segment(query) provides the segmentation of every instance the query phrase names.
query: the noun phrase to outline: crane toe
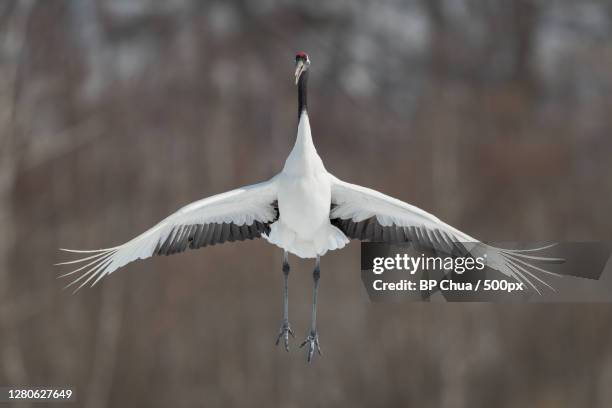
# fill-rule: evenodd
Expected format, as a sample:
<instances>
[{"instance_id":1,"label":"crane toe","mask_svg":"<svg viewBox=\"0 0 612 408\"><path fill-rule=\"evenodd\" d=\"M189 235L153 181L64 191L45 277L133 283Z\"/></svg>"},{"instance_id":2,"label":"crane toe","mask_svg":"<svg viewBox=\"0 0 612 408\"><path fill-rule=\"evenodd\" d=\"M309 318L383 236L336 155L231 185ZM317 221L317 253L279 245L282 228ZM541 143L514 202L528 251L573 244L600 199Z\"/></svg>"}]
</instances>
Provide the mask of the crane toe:
<instances>
[{"instance_id":1,"label":"crane toe","mask_svg":"<svg viewBox=\"0 0 612 408\"><path fill-rule=\"evenodd\" d=\"M314 351L316 350L320 357L321 353L319 342L318 332L315 330L311 330L309 334L303 342L301 343L300 348L302 348L306 345L308 345L307 352L307 360L309 364L311 362L314 355Z\"/></svg>"},{"instance_id":2,"label":"crane toe","mask_svg":"<svg viewBox=\"0 0 612 408\"><path fill-rule=\"evenodd\" d=\"M295 337L294 333L291 328L288 320L283 320L275 343L278 347L281 338L283 338L284 346L286 351L288 352L289 350L289 335L291 335L294 339Z\"/></svg>"}]
</instances>

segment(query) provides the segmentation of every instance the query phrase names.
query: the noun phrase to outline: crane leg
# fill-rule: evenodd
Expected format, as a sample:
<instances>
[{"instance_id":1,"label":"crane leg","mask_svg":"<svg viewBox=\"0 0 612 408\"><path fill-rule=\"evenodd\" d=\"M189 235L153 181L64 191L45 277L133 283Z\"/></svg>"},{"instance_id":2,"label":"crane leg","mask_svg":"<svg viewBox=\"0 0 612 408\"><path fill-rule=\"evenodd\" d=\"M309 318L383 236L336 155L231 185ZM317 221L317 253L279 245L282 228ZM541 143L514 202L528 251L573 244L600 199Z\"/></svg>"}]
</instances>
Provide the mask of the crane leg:
<instances>
[{"instance_id":1,"label":"crane leg","mask_svg":"<svg viewBox=\"0 0 612 408\"><path fill-rule=\"evenodd\" d=\"M282 337L284 340L285 351L289 351L289 333L292 337L296 337L295 336L290 326L288 318L288 278L290 270L290 266L288 262L288 253L284 250L283 260L283 264L282 268L284 280L283 293L283 311L281 325L276 341L276 345L278 345Z\"/></svg>"},{"instance_id":2,"label":"crane leg","mask_svg":"<svg viewBox=\"0 0 612 408\"><path fill-rule=\"evenodd\" d=\"M319 355L321 355L316 321L317 315L317 299L320 275L320 257L317 255L315 268L313 272L313 292L312 317L310 331L305 340L301 343L300 347L308 346L307 361L310 363L314 354L315 348Z\"/></svg>"}]
</instances>

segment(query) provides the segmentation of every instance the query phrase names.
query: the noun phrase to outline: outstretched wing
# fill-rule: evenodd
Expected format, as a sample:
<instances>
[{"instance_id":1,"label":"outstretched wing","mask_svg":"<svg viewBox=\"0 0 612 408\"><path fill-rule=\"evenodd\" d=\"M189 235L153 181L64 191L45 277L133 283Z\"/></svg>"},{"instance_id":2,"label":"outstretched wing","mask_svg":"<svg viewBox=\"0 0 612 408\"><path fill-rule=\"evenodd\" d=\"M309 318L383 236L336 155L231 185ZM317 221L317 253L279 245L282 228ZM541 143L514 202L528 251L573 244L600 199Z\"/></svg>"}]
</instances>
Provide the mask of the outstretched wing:
<instances>
[{"instance_id":1,"label":"outstretched wing","mask_svg":"<svg viewBox=\"0 0 612 408\"><path fill-rule=\"evenodd\" d=\"M83 264L77 269L61 276L81 274L67 286L79 284L76 290L91 282L92 286L102 278L130 262L156 255L169 255L182 252L188 248L193 249L215 244L257 238L269 231L269 225L278 218L276 182L274 178L265 182L237 189L197 201L182 208L145 232L120 246L105 249L85 251L62 249L63 251L88 254L82 258L58 264L58 265Z\"/></svg>"},{"instance_id":2,"label":"outstretched wing","mask_svg":"<svg viewBox=\"0 0 612 408\"><path fill-rule=\"evenodd\" d=\"M385 242L391 243L410 242L421 248L431 249L437 253L453 256L471 256L478 257L486 255L486 265L506 275L528 284L540 293L532 278L549 287L550 285L537 276L535 272L559 276L534 264L533 260L544 263L562 263L564 259L535 256L527 253L549 248L551 245L540 248L521 250L514 250L498 248L487 245L443 222L436 217L416 207L371 189L341 181L330 174L332 208L330 216L331 222L343 231L347 237L364 241Z\"/></svg>"}]
</instances>

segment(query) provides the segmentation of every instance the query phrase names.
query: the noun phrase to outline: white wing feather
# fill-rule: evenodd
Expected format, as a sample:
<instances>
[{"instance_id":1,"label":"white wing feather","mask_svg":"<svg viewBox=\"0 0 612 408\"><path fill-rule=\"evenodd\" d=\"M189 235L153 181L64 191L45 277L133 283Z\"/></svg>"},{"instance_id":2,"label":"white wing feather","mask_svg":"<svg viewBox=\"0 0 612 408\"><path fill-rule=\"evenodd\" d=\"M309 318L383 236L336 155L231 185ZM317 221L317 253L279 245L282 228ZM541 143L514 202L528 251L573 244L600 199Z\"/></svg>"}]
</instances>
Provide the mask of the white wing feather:
<instances>
[{"instance_id":1,"label":"white wing feather","mask_svg":"<svg viewBox=\"0 0 612 408\"><path fill-rule=\"evenodd\" d=\"M236 189L231 191L206 198L187 205L138 236L120 246L104 249L84 251L80 250L60 249L67 252L89 254L89 256L74 260L57 264L62 265L89 262L72 271L62 275L64 277L81 272L80 276L67 286L79 284L75 291L89 283L93 285L106 276L130 262L140 259L144 259L152 256L158 244L165 241L171 233L176 235L178 226L199 224L222 223L233 223L237 225L251 225L256 221L264 223L273 221L277 215L272 205L276 199L277 193L275 177L265 182Z\"/></svg>"},{"instance_id":2,"label":"white wing feather","mask_svg":"<svg viewBox=\"0 0 612 408\"><path fill-rule=\"evenodd\" d=\"M342 181L330 174L331 184L332 203L336 206L332 209L330 218L350 219L355 222L359 222L375 216L379 224L384 227L394 226L422 228L431 231L437 230L445 232L456 242L460 242L473 256L477 257L486 255L486 262L489 267L499 271L505 275L526 283L539 293L539 290L532 280L533 279L554 290L551 286L534 273L538 272L555 276L559 275L532 264L534 260L546 263L557 263L565 261L559 258L539 257L528 256L524 253L547 249L555 245L548 245L540 248L523 250L513 250L498 248L487 245L449 225L423 210L374 190Z\"/></svg>"}]
</instances>

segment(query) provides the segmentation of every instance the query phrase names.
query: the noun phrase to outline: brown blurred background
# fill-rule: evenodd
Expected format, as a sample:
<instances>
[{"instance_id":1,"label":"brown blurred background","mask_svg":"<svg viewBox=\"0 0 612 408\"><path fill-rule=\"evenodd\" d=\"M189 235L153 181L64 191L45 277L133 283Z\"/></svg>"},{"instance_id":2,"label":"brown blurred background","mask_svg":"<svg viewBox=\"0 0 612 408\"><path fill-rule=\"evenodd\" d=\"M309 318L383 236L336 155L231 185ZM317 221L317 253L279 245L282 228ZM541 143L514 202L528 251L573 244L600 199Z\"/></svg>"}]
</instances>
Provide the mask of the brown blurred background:
<instances>
[{"instance_id":1,"label":"brown blurred background","mask_svg":"<svg viewBox=\"0 0 612 408\"><path fill-rule=\"evenodd\" d=\"M281 251L261 240L220 246L130 264L96 286L71 296L53 263L66 259L57 248L95 248L119 245L190 201L269 178L281 169L296 133L296 89L292 82L294 51L309 51L312 61L309 102L314 139L329 171L343 179L371 187L424 208L470 234L487 241L610 240L612 235L612 113L612 1L461 0L369 1L27 0L0 0L0 385L66 385L76 388L79 407L151 407L232 406L607 407L612 406L612 309L611 305L369 304L360 280L358 243L323 258L320 300L320 338L324 356L309 366L297 344L307 332L310 315L312 262L291 257L290 318L297 337L289 354L273 346L281 315Z\"/></svg>"}]
</instances>

